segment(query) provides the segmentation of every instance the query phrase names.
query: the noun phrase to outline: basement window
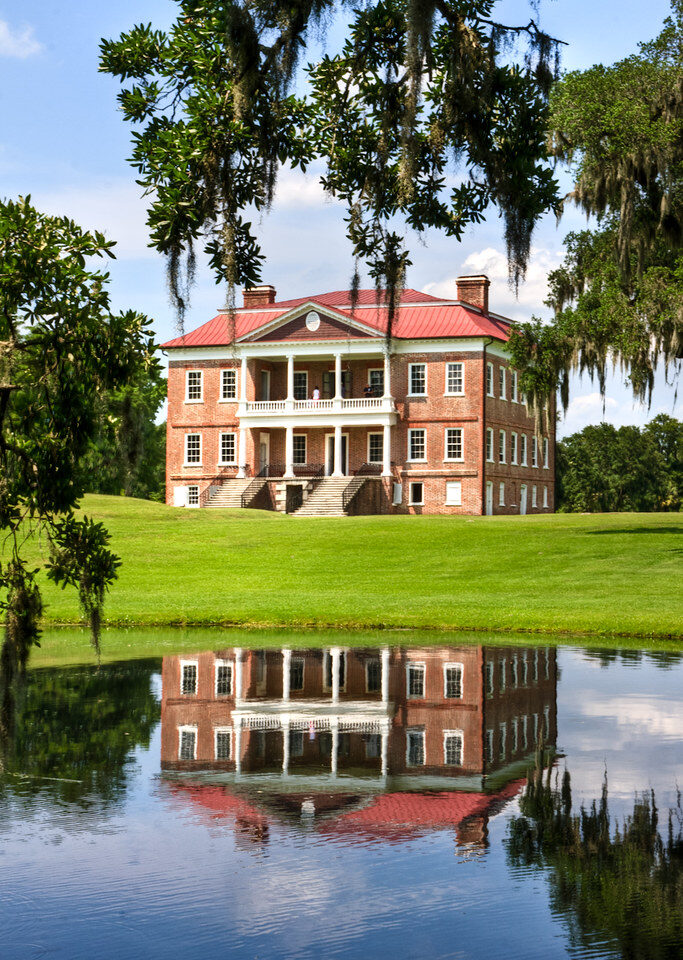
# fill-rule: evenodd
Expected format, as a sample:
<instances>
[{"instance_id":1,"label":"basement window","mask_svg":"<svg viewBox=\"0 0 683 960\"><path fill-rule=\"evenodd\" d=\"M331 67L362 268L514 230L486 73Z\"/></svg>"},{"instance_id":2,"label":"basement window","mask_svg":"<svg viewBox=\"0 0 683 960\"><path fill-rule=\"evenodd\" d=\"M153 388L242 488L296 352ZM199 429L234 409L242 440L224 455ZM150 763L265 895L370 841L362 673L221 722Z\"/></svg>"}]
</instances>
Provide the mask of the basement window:
<instances>
[{"instance_id":1,"label":"basement window","mask_svg":"<svg viewBox=\"0 0 683 960\"><path fill-rule=\"evenodd\" d=\"M410 505L424 505L424 495L423 488L424 486L422 482L410 482Z\"/></svg>"}]
</instances>

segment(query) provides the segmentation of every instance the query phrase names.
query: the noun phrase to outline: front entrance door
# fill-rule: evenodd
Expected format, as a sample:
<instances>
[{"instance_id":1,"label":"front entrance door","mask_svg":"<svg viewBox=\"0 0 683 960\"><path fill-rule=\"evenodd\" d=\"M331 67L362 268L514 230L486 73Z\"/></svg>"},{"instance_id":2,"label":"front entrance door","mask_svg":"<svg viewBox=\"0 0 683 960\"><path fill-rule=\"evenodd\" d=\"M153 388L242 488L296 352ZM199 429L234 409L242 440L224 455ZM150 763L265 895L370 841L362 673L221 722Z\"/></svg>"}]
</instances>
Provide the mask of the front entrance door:
<instances>
[{"instance_id":1,"label":"front entrance door","mask_svg":"<svg viewBox=\"0 0 683 960\"><path fill-rule=\"evenodd\" d=\"M262 472L269 466L270 454L269 456L270 440L269 434L261 432L259 442L259 471Z\"/></svg>"},{"instance_id":2,"label":"front entrance door","mask_svg":"<svg viewBox=\"0 0 683 960\"><path fill-rule=\"evenodd\" d=\"M527 485L522 484L520 488L520 515L526 515L527 511Z\"/></svg>"},{"instance_id":3,"label":"front entrance door","mask_svg":"<svg viewBox=\"0 0 683 960\"><path fill-rule=\"evenodd\" d=\"M330 476L334 471L334 434L326 434L326 440L325 475ZM341 439L341 469L343 474L348 476L348 434L342 434Z\"/></svg>"},{"instance_id":4,"label":"front entrance door","mask_svg":"<svg viewBox=\"0 0 683 960\"><path fill-rule=\"evenodd\" d=\"M486 505L485 503L486 515L489 516L493 514L493 483L490 481L486 483Z\"/></svg>"}]
</instances>

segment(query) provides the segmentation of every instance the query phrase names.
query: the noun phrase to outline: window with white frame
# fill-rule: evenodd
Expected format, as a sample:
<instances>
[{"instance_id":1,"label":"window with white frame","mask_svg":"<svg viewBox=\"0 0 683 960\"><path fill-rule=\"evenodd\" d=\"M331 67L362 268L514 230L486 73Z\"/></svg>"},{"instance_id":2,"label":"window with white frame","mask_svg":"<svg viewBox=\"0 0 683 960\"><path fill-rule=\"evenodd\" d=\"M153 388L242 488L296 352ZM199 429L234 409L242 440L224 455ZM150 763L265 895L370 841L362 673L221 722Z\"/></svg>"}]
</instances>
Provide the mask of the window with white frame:
<instances>
[{"instance_id":1,"label":"window with white frame","mask_svg":"<svg viewBox=\"0 0 683 960\"><path fill-rule=\"evenodd\" d=\"M507 738L507 723L502 721L499 725L500 758L500 760L505 760L507 753L507 746L506 742Z\"/></svg>"},{"instance_id":2,"label":"window with white frame","mask_svg":"<svg viewBox=\"0 0 683 960\"><path fill-rule=\"evenodd\" d=\"M526 714L522 718L522 747L524 750L528 750L528 718Z\"/></svg>"},{"instance_id":3,"label":"window with white frame","mask_svg":"<svg viewBox=\"0 0 683 960\"><path fill-rule=\"evenodd\" d=\"M499 463L506 463L506 432L503 430L499 430L499 446L498 457Z\"/></svg>"},{"instance_id":4,"label":"window with white frame","mask_svg":"<svg viewBox=\"0 0 683 960\"><path fill-rule=\"evenodd\" d=\"M512 755L516 754L519 748L518 727L518 720L516 717L511 720L511 751Z\"/></svg>"},{"instance_id":5,"label":"window with white frame","mask_svg":"<svg viewBox=\"0 0 683 960\"><path fill-rule=\"evenodd\" d=\"M486 458L488 462L493 462L493 428L487 428L486 435Z\"/></svg>"},{"instance_id":6,"label":"window with white frame","mask_svg":"<svg viewBox=\"0 0 683 960\"><path fill-rule=\"evenodd\" d=\"M447 428L445 431L445 460L463 460L463 428Z\"/></svg>"},{"instance_id":7,"label":"window with white frame","mask_svg":"<svg viewBox=\"0 0 683 960\"><path fill-rule=\"evenodd\" d=\"M202 371L194 370L188 370L186 373L186 402L196 402L202 400Z\"/></svg>"},{"instance_id":8,"label":"window with white frame","mask_svg":"<svg viewBox=\"0 0 683 960\"><path fill-rule=\"evenodd\" d=\"M487 395L493 397L494 395L494 372L492 363L487 363L486 374L486 389Z\"/></svg>"},{"instance_id":9,"label":"window with white frame","mask_svg":"<svg viewBox=\"0 0 683 960\"><path fill-rule=\"evenodd\" d=\"M462 482L458 480L456 481L446 481L446 505L462 505Z\"/></svg>"},{"instance_id":10,"label":"window with white frame","mask_svg":"<svg viewBox=\"0 0 683 960\"><path fill-rule=\"evenodd\" d=\"M511 659L511 682L513 687L516 688L518 685L518 658L515 654Z\"/></svg>"},{"instance_id":11,"label":"window with white frame","mask_svg":"<svg viewBox=\"0 0 683 960\"><path fill-rule=\"evenodd\" d=\"M197 691L198 675L198 661L181 661L181 695L196 695Z\"/></svg>"},{"instance_id":12,"label":"window with white frame","mask_svg":"<svg viewBox=\"0 0 683 960\"><path fill-rule=\"evenodd\" d=\"M306 434L293 434L293 463L299 465L306 464L307 460L307 438Z\"/></svg>"},{"instance_id":13,"label":"window with white frame","mask_svg":"<svg viewBox=\"0 0 683 960\"><path fill-rule=\"evenodd\" d=\"M493 729L486 729L485 740L486 762L491 764L493 761Z\"/></svg>"},{"instance_id":14,"label":"window with white frame","mask_svg":"<svg viewBox=\"0 0 683 960\"><path fill-rule=\"evenodd\" d=\"M220 400L233 400L237 398L237 372L233 369L221 370L221 385Z\"/></svg>"},{"instance_id":15,"label":"window with white frame","mask_svg":"<svg viewBox=\"0 0 683 960\"><path fill-rule=\"evenodd\" d=\"M308 398L308 371L294 371L293 376L293 380L294 400L304 400Z\"/></svg>"},{"instance_id":16,"label":"window with white frame","mask_svg":"<svg viewBox=\"0 0 683 960\"><path fill-rule=\"evenodd\" d=\"M381 662L379 658L372 658L367 660L365 665L366 673L366 692L371 693L381 692Z\"/></svg>"},{"instance_id":17,"label":"window with white frame","mask_svg":"<svg viewBox=\"0 0 683 960\"><path fill-rule=\"evenodd\" d=\"M236 438L234 432L220 433L220 454L219 465L226 465L236 463Z\"/></svg>"},{"instance_id":18,"label":"window with white frame","mask_svg":"<svg viewBox=\"0 0 683 960\"><path fill-rule=\"evenodd\" d=\"M444 675L444 698L449 699L461 699L463 695L463 664L445 664L443 669Z\"/></svg>"},{"instance_id":19,"label":"window with white frame","mask_svg":"<svg viewBox=\"0 0 683 960\"><path fill-rule=\"evenodd\" d=\"M500 676L500 691L503 693L506 687L507 671L507 667L506 660L502 659L499 664Z\"/></svg>"},{"instance_id":20,"label":"window with white frame","mask_svg":"<svg viewBox=\"0 0 683 960\"><path fill-rule=\"evenodd\" d=\"M499 486L499 506L505 506L505 483L500 481Z\"/></svg>"},{"instance_id":21,"label":"window with white frame","mask_svg":"<svg viewBox=\"0 0 683 960\"><path fill-rule=\"evenodd\" d=\"M411 505L424 505L424 486L422 482L411 482L409 485L409 492L410 496L409 503Z\"/></svg>"},{"instance_id":22,"label":"window with white frame","mask_svg":"<svg viewBox=\"0 0 683 960\"><path fill-rule=\"evenodd\" d=\"M446 365L446 394L453 395L462 395L464 392L464 364L461 362L448 362Z\"/></svg>"},{"instance_id":23,"label":"window with white frame","mask_svg":"<svg viewBox=\"0 0 683 960\"><path fill-rule=\"evenodd\" d=\"M201 465L202 459L202 453L201 434L195 433L190 434L186 434L185 441L185 465Z\"/></svg>"},{"instance_id":24,"label":"window with white frame","mask_svg":"<svg viewBox=\"0 0 683 960\"><path fill-rule=\"evenodd\" d=\"M190 485L187 489L187 503L188 507L198 507L200 502L199 491L199 485Z\"/></svg>"},{"instance_id":25,"label":"window with white frame","mask_svg":"<svg viewBox=\"0 0 683 960\"><path fill-rule=\"evenodd\" d=\"M425 694L425 663L412 662L407 665L406 671L407 697L410 699L423 698Z\"/></svg>"},{"instance_id":26,"label":"window with white frame","mask_svg":"<svg viewBox=\"0 0 683 960\"><path fill-rule=\"evenodd\" d=\"M422 396L426 395L426 364L422 363L409 364L409 395L418 396Z\"/></svg>"},{"instance_id":27,"label":"window with white frame","mask_svg":"<svg viewBox=\"0 0 683 960\"><path fill-rule=\"evenodd\" d=\"M535 484L531 488L532 497L531 501L532 508L537 508L537 488Z\"/></svg>"},{"instance_id":28,"label":"window with white frame","mask_svg":"<svg viewBox=\"0 0 683 960\"><path fill-rule=\"evenodd\" d=\"M463 760L463 735L461 731L444 730L444 764L448 766L462 766Z\"/></svg>"},{"instance_id":29,"label":"window with white frame","mask_svg":"<svg viewBox=\"0 0 683 960\"><path fill-rule=\"evenodd\" d=\"M511 398L512 402L517 403L518 401L518 375L517 371L511 370Z\"/></svg>"},{"instance_id":30,"label":"window with white frame","mask_svg":"<svg viewBox=\"0 0 683 960\"><path fill-rule=\"evenodd\" d=\"M406 762L407 766L421 766L425 764L425 730L409 729L406 732Z\"/></svg>"},{"instance_id":31,"label":"window with white frame","mask_svg":"<svg viewBox=\"0 0 683 960\"><path fill-rule=\"evenodd\" d=\"M216 728L214 731L215 760L229 761L231 758L231 728Z\"/></svg>"},{"instance_id":32,"label":"window with white frame","mask_svg":"<svg viewBox=\"0 0 683 960\"><path fill-rule=\"evenodd\" d=\"M197 728L186 726L178 728L179 736L179 749L178 756L180 760L191 761L196 760L197 738Z\"/></svg>"},{"instance_id":33,"label":"window with white frame","mask_svg":"<svg viewBox=\"0 0 683 960\"><path fill-rule=\"evenodd\" d=\"M543 465L544 469L549 469L549 443L548 438L543 438Z\"/></svg>"},{"instance_id":34,"label":"window with white frame","mask_svg":"<svg viewBox=\"0 0 683 960\"><path fill-rule=\"evenodd\" d=\"M538 740L539 732L539 714L534 712L533 717L533 736L534 744L537 744Z\"/></svg>"},{"instance_id":35,"label":"window with white frame","mask_svg":"<svg viewBox=\"0 0 683 960\"><path fill-rule=\"evenodd\" d=\"M372 368L368 370L368 381L373 397L381 397L384 393L384 368Z\"/></svg>"},{"instance_id":36,"label":"window with white frame","mask_svg":"<svg viewBox=\"0 0 683 960\"><path fill-rule=\"evenodd\" d=\"M295 691L299 691L303 690L304 684L304 658L296 658L292 657L290 663L290 690Z\"/></svg>"},{"instance_id":37,"label":"window with white frame","mask_svg":"<svg viewBox=\"0 0 683 960\"><path fill-rule=\"evenodd\" d=\"M532 467L537 469L538 465L538 442L536 436L533 436L531 441L532 459Z\"/></svg>"},{"instance_id":38,"label":"window with white frame","mask_svg":"<svg viewBox=\"0 0 683 960\"><path fill-rule=\"evenodd\" d=\"M501 366L499 369L499 398L503 400L507 400L506 379L506 368Z\"/></svg>"},{"instance_id":39,"label":"window with white frame","mask_svg":"<svg viewBox=\"0 0 683 960\"><path fill-rule=\"evenodd\" d=\"M232 695L233 689L233 672L232 663L227 661L215 660L215 691L217 697Z\"/></svg>"},{"instance_id":40,"label":"window with white frame","mask_svg":"<svg viewBox=\"0 0 683 960\"><path fill-rule=\"evenodd\" d=\"M418 428L420 429L408 429L408 459L412 461L422 461L426 460L426 429Z\"/></svg>"},{"instance_id":41,"label":"window with white frame","mask_svg":"<svg viewBox=\"0 0 683 960\"><path fill-rule=\"evenodd\" d=\"M520 457L522 466L527 466L527 436L523 433L520 437Z\"/></svg>"},{"instance_id":42,"label":"window with white frame","mask_svg":"<svg viewBox=\"0 0 683 960\"><path fill-rule=\"evenodd\" d=\"M510 461L512 465L517 465L518 461L518 438L517 433L513 432L511 433L510 454Z\"/></svg>"},{"instance_id":43,"label":"window with white frame","mask_svg":"<svg viewBox=\"0 0 683 960\"><path fill-rule=\"evenodd\" d=\"M544 485L543 490L543 506L544 508L548 508L549 504L548 499L548 487Z\"/></svg>"},{"instance_id":44,"label":"window with white frame","mask_svg":"<svg viewBox=\"0 0 683 960\"><path fill-rule=\"evenodd\" d=\"M368 463L383 463L383 433L368 433Z\"/></svg>"},{"instance_id":45,"label":"window with white frame","mask_svg":"<svg viewBox=\"0 0 683 960\"><path fill-rule=\"evenodd\" d=\"M487 661L485 674L486 688L486 694L488 698L494 695L494 663L491 661Z\"/></svg>"}]
</instances>

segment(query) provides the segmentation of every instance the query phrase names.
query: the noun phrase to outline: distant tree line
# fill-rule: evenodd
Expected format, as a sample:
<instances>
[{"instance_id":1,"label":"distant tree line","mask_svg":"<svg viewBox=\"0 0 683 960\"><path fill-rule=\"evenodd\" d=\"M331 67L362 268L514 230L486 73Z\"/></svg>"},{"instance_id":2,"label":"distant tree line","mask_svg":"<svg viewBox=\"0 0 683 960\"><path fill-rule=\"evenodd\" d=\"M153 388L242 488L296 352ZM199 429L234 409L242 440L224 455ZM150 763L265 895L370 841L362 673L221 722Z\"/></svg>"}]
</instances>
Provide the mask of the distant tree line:
<instances>
[{"instance_id":1,"label":"distant tree line","mask_svg":"<svg viewBox=\"0 0 683 960\"><path fill-rule=\"evenodd\" d=\"M607 423L587 427L557 443L556 459L557 497L558 509L569 512L666 511L680 511L683 500L683 423L664 414L660 414L644 427L628 426L617 428Z\"/></svg>"}]
</instances>

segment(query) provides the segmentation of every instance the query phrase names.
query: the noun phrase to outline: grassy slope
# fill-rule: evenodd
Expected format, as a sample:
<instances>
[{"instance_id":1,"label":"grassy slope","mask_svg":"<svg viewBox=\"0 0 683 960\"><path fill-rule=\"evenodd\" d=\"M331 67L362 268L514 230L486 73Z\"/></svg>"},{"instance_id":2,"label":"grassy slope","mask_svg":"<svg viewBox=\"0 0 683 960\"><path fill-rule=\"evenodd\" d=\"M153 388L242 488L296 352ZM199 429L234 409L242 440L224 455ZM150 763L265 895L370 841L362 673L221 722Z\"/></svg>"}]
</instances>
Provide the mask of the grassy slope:
<instances>
[{"instance_id":1,"label":"grassy slope","mask_svg":"<svg viewBox=\"0 0 683 960\"><path fill-rule=\"evenodd\" d=\"M520 630L653 636L683 636L683 605L680 597L683 518L673 514L563 515L537 517L378 517L307 519L253 511L180 510L144 501L90 495L84 499L84 512L104 521L112 535L112 546L124 561L120 577L106 603L105 620L117 624L229 623L240 624L437 627L455 629ZM79 614L74 592L45 587L47 622L78 622Z\"/></svg>"}]
</instances>

